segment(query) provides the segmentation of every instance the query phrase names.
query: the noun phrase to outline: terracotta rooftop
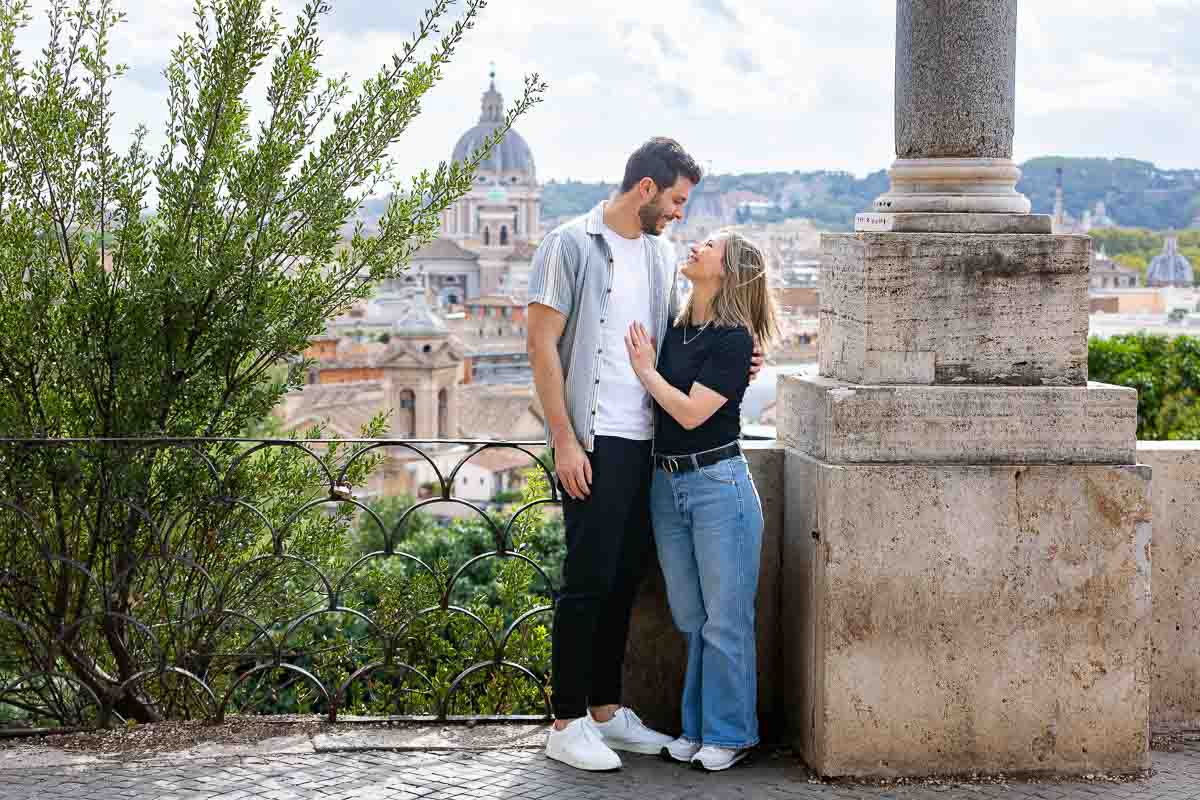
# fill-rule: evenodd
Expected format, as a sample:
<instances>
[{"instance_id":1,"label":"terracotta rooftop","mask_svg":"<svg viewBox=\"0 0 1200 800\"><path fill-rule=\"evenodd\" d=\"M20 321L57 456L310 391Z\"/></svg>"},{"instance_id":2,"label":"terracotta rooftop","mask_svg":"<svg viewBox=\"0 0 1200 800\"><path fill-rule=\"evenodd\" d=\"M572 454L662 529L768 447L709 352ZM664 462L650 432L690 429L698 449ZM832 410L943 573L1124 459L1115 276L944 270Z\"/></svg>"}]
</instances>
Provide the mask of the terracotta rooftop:
<instances>
[{"instance_id":1,"label":"terracotta rooftop","mask_svg":"<svg viewBox=\"0 0 1200 800\"><path fill-rule=\"evenodd\" d=\"M497 438L512 440L540 440L544 434L541 424L543 416L534 399L535 395L532 385L486 384L472 384L459 387L459 426L461 435L466 438L490 439Z\"/></svg>"}]
</instances>

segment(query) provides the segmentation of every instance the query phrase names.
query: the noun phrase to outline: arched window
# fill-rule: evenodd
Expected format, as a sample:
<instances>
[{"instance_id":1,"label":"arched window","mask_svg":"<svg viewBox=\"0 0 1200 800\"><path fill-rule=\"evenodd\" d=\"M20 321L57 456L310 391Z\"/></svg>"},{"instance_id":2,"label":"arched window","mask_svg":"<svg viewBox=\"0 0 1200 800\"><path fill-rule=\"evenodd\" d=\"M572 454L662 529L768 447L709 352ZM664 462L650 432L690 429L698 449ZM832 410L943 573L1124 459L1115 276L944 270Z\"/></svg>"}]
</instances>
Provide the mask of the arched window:
<instances>
[{"instance_id":1,"label":"arched window","mask_svg":"<svg viewBox=\"0 0 1200 800\"><path fill-rule=\"evenodd\" d=\"M486 247L490 244L490 227L485 227L483 233L483 243Z\"/></svg>"},{"instance_id":2,"label":"arched window","mask_svg":"<svg viewBox=\"0 0 1200 800\"><path fill-rule=\"evenodd\" d=\"M396 434L401 437L412 437L415 433L415 393L410 389L400 391L396 419Z\"/></svg>"},{"instance_id":3,"label":"arched window","mask_svg":"<svg viewBox=\"0 0 1200 800\"><path fill-rule=\"evenodd\" d=\"M502 225L500 229L500 245L503 246L508 244L508 229L506 225Z\"/></svg>"}]
</instances>

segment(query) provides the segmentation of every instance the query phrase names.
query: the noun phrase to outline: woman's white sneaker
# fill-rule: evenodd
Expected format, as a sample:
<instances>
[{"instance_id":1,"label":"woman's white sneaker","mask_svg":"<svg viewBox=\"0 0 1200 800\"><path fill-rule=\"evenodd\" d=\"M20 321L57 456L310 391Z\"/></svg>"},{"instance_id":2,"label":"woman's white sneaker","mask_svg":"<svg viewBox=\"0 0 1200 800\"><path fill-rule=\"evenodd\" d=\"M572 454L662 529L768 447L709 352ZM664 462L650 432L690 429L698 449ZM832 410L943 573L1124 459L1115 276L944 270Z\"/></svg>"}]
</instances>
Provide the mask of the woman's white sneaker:
<instances>
[{"instance_id":1,"label":"woman's white sneaker","mask_svg":"<svg viewBox=\"0 0 1200 800\"><path fill-rule=\"evenodd\" d=\"M552 726L547 734L546 753L547 757L585 771L609 771L618 769L622 766L620 758L602 739L590 717L581 717L574 720L561 731Z\"/></svg>"},{"instance_id":2,"label":"woman's white sneaker","mask_svg":"<svg viewBox=\"0 0 1200 800\"><path fill-rule=\"evenodd\" d=\"M729 748L712 745L705 745L697 753L691 762L694 767L708 771L720 771L730 768L745 758L750 752L752 748Z\"/></svg>"},{"instance_id":3,"label":"woman's white sneaker","mask_svg":"<svg viewBox=\"0 0 1200 800\"><path fill-rule=\"evenodd\" d=\"M662 748L660 755L665 759L689 764L701 749L701 743L684 736L680 736Z\"/></svg>"},{"instance_id":4,"label":"woman's white sneaker","mask_svg":"<svg viewBox=\"0 0 1200 800\"><path fill-rule=\"evenodd\" d=\"M621 706L609 721L601 723L590 717L595 728L603 738L604 743L614 750L621 750L629 752L652 755L659 754L663 748L672 742L671 737L654 731L643 724L639 717L630 709Z\"/></svg>"}]
</instances>

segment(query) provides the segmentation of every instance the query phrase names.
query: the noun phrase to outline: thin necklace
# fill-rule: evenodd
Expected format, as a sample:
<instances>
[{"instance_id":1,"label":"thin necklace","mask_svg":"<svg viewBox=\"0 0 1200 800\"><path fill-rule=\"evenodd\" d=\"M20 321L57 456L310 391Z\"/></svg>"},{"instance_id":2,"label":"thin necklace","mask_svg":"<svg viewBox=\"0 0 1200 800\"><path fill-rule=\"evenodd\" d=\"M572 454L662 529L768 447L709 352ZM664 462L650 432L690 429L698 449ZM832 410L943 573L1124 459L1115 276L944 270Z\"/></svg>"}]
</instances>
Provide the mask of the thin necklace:
<instances>
[{"instance_id":1,"label":"thin necklace","mask_svg":"<svg viewBox=\"0 0 1200 800\"><path fill-rule=\"evenodd\" d=\"M709 326L712 320L711 319L705 322L705 323L693 337L689 340L686 334L686 325L682 333L683 344L687 345L696 340Z\"/></svg>"}]
</instances>

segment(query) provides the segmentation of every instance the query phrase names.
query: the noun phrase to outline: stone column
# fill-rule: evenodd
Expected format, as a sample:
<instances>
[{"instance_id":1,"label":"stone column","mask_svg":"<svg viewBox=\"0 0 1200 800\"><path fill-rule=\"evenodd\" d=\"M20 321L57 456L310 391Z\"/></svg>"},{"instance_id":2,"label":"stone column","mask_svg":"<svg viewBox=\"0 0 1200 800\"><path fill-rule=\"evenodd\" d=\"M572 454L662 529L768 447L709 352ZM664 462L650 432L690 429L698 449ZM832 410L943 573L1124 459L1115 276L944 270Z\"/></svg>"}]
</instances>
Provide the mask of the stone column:
<instances>
[{"instance_id":1,"label":"stone column","mask_svg":"<svg viewBox=\"0 0 1200 800\"><path fill-rule=\"evenodd\" d=\"M1012 160L1014 112L1017 0L898 0L895 99L896 160L890 171L891 189L874 202L875 214L860 215L856 229L874 230L1050 232L1047 219L1029 218L1030 201L1014 189L1021 173ZM959 214L1002 215L977 219L958 218ZM907 216L914 213L939 215L915 220Z\"/></svg>"},{"instance_id":2,"label":"stone column","mask_svg":"<svg viewBox=\"0 0 1200 800\"><path fill-rule=\"evenodd\" d=\"M1089 237L1051 235L1048 218L1022 214L1011 162L1016 0L898 0L897 161L886 214L870 214L856 233L822 236L819 376L781 378L777 418L786 456L787 502L780 623L791 740L813 768L830 777L989 773L1123 773L1148 768L1150 469L1136 464L1136 391L1087 382Z\"/></svg>"}]
</instances>

